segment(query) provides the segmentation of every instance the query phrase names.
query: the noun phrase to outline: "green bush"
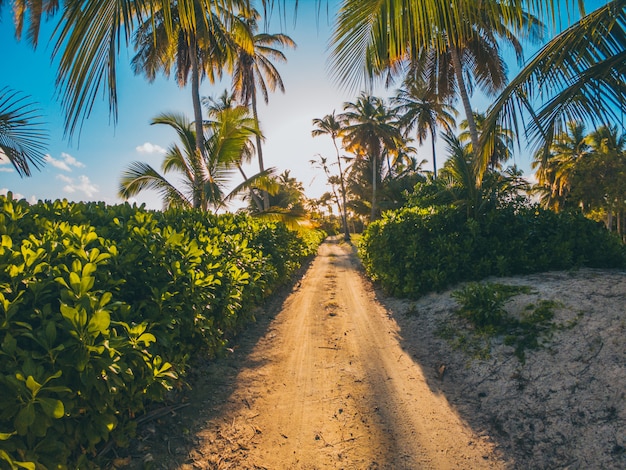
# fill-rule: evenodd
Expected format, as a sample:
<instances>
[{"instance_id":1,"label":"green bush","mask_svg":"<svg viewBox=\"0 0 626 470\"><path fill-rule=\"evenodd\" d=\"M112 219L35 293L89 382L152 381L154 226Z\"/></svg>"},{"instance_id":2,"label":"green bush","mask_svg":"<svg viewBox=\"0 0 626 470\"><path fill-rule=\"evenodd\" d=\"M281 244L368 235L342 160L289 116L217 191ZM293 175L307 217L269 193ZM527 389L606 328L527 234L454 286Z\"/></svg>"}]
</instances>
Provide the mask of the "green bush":
<instances>
[{"instance_id":1,"label":"green bush","mask_svg":"<svg viewBox=\"0 0 626 470\"><path fill-rule=\"evenodd\" d=\"M181 386L189 358L200 351L210 358L219 352L230 338L252 319L252 309L282 283L286 282L307 256L314 253L323 236L318 233L301 236L277 223L261 223L243 215L211 215L197 211L154 212L127 205L108 207L101 203L46 202L33 205L0 196L0 397L0 468L95 468L94 457L107 441L124 446L133 435L136 419L150 402L162 401L170 389Z\"/></svg>"},{"instance_id":2,"label":"green bush","mask_svg":"<svg viewBox=\"0 0 626 470\"><path fill-rule=\"evenodd\" d=\"M383 218L371 224L362 237L359 252L368 275L380 283L385 290L394 295L417 297L431 291L438 291L462 281L479 280L492 275L500 276L583 267L623 267L626 259L624 247L619 238L608 232L603 226L576 213L556 213L533 206L512 206L491 210L479 219L468 219L463 209L442 206L435 209L406 208L399 211L386 213Z\"/></svg>"}]
</instances>

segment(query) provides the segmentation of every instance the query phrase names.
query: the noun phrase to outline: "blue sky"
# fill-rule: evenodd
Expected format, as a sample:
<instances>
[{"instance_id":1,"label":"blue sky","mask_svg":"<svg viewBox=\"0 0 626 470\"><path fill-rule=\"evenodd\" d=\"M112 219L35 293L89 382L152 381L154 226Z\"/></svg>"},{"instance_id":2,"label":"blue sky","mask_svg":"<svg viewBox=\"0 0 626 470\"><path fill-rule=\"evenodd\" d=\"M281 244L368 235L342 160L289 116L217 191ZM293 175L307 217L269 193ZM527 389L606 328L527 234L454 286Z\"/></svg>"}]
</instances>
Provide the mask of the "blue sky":
<instances>
[{"instance_id":1,"label":"blue sky","mask_svg":"<svg viewBox=\"0 0 626 470\"><path fill-rule=\"evenodd\" d=\"M44 35L36 52L26 42L16 43L10 8L4 7L1 13L0 42L3 46L2 61L5 65L0 84L27 94L36 102L44 117L50 136L45 166L28 178L20 178L9 164L0 165L0 191L9 190L29 200L66 198L70 200L101 200L111 204L121 202L117 195L120 173L134 160L145 161L159 169L163 150L176 140L176 135L165 126L150 126L149 121L158 114L167 111L183 112L192 117L190 90L178 88L174 80L161 78L150 84L142 77L133 75L128 64L133 54L132 50L121 52L119 83L119 121L115 127L109 117L107 103L103 98L97 101L90 117L84 124L80 137L69 142L63 138L62 111L56 99L54 83L55 69L50 60L51 46ZM308 163L319 154L333 156L334 152L331 141L321 137L312 139L312 118L322 117L336 109L340 111L344 102L352 100L354 96L334 85L326 72L327 48L331 20L323 11L317 22L313 0L301 1L295 25L291 16L281 25L277 14L268 32L282 32L292 37L298 45L297 49L285 51L289 62L277 65L286 86L285 95L278 92L270 95L269 105L260 102L259 114L266 141L264 148L266 166L274 166L280 171L291 169L291 175L302 181L309 196L317 197L326 191L323 174ZM216 96L231 85L228 78L214 86L206 80L201 86L202 96ZM147 193L136 198L139 203L145 202L148 207L157 209L162 206L156 194Z\"/></svg>"},{"instance_id":2,"label":"blue sky","mask_svg":"<svg viewBox=\"0 0 626 470\"><path fill-rule=\"evenodd\" d=\"M163 150L176 140L175 134L163 126L150 126L150 119L164 111L178 111L193 116L189 89L179 89L174 80L161 78L150 84L142 77L133 75L128 66L133 50L122 51L120 58L119 89L119 113L117 126L113 126L105 99L98 100L89 119L85 122L79 138L69 142L63 138L61 108L56 100L54 82L55 68L50 59L51 46L45 33L36 52L25 42L15 42L10 8L6 5L1 11L0 40L4 73L0 79L0 87L7 86L30 95L40 108L50 135L46 165L28 178L20 178L8 164L0 164L0 191L9 190L33 202L40 199L97 200L112 204L122 202L117 196L120 175L130 162L140 160L159 168ZM297 49L284 51L289 62L277 65L286 86L286 94L276 92L270 96L269 105L260 104L259 112L262 129L266 138L264 149L266 166L274 166L280 171L287 169L304 184L308 196L317 197L327 190L323 173L308 162L319 155L335 157L330 139L323 137L311 138L312 121L336 110L341 113L344 102L355 100L355 94L339 88L330 78L327 68L328 53L327 48L333 18L326 15L324 5L320 17L316 16L314 0L300 0L295 26L292 15L281 25L277 14L267 32L282 32L292 37L298 45ZM216 96L231 85L226 78L223 83L212 85L206 80L201 86L202 96ZM161 204L156 194L147 192L136 198L137 202L146 203L149 208L159 209ZM419 159L430 159L429 143L419 150ZM529 163L525 157L519 164L528 168ZM474 101L475 107L484 111L479 102ZM380 97L384 90L375 90ZM440 150L439 165L443 154ZM425 167L431 169L430 161Z\"/></svg>"}]
</instances>

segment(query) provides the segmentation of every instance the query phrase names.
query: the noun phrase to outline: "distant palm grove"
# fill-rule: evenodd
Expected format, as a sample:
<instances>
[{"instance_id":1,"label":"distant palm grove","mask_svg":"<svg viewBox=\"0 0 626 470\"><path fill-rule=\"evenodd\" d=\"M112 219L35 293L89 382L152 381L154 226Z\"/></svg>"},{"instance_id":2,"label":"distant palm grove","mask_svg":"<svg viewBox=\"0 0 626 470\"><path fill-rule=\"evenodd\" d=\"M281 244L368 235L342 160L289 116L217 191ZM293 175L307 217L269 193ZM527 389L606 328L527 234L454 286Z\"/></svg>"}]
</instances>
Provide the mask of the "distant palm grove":
<instances>
[{"instance_id":1,"label":"distant palm grove","mask_svg":"<svg viewBox=\"0 0 626 470\"><path fill-rule=\"evenodd\" d=\"M68 138L76 134L103 93L114 122L118 113L117 72L122 50L132 49L131 69L150 82L162 74L189 90L191 116L162 112L150 124L172 128L178 138L166 151L160 169L136 160L120 173L117 192L124 201L146 190L158 192L164 211L61 201L33 204L3 196L0 206L0 394L17 398L0 403L0 468L99 468L112 445L125 446L149 403L165 400L172 389L180 389L193 351L215 357L254 315L254 307L294 274L326 234L341 235L348 242L353 233L364 232L358 250L367 273L391 294L415 297L470 279L584 266L623 267L626 263L626 135L623 130L626 107L626 0L600 2L594 11L585 11L577 0L341 0L329 44L329 71L337 86L370 91L375 83L387 85L386 98L364 92L311 121L311 136L332 141L333 154L312 156L304 163L324 173L329 191L318 199L306 198L303 185L286 169L268 167L258 103L277 91L289 93L279 70L294 42L287 34L264 31L269 16L297 12L298 3L285 0L40 0L0 0L0 9L12 10L15 37L36 46L45 38L58 65L56 81ZM3 87L0 78L0 152L24 178L44 164L48 132L34 102L21 91ZM216 96L202 96L201 86L229 76L231 88ZM245 201L236 215L227 212L234 197ZM42 22L52 23L52 37L41 38ZM524 161L535 173L526 176L516 164ZM477 93L490 105L477 110Z\"/></svg>"}]
</instances>

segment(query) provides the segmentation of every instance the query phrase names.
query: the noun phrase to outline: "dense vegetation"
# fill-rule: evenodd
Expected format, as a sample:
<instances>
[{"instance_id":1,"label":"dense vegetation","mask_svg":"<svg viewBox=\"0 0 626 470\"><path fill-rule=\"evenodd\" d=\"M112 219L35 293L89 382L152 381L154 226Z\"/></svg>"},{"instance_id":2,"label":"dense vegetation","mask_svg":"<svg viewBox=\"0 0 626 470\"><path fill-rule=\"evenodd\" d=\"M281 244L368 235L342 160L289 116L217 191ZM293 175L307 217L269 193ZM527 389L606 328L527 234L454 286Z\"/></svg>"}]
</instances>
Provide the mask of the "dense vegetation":
<instances>
[{"instance_id":1,"label":"dense vegetation","mask_svg":"<svg viewBox=\"0 0 626 470\"><path fill-rule=\"evenodd\" d=\"M368 274L392 294L413 297L417 297L431 291L438 291L461 281L478 280L493 275L501 276L582 267L623 267L626 261L624 247L619 238L607 231L603 225L585 218L582 214L574 212L556 213L531 205L511 205L488 211L481 217L468 217L465 209L457 206L444 206L424 208L412 207L385 214L382 219L371 224L364 234L359 250Z\"/></svg>"},{"instance_id":2,"label":"dense vegetation","mask_svg":"<svg viewBox=\"0 0 626 470\"><path fill-rule=\"evenodd\" d=\"M289 278L307 257L314 253L322 234L314 231L302 236L277 223L261 223L245 215L213 215L198 211L152 212L126 204L109 208L101 203L46 202L33 205L9 197L0 197L0 397L0 468L53 468L93 466L95 453L107 442L124 445L133 434L136 417L140 416L148 403L163 400L170 389L182 387L190 356L199 352L210 357L222 351L228 339L253 318L253 308Z\"/></svg>"}]
</instances>

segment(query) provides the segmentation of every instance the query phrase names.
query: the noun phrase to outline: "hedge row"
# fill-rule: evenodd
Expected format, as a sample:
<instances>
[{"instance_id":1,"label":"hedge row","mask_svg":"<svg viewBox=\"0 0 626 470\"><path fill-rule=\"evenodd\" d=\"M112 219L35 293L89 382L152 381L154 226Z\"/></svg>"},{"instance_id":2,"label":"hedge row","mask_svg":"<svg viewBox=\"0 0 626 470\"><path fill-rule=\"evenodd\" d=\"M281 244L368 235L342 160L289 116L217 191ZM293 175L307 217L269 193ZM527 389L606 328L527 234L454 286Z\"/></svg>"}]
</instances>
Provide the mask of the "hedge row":
<instances>
[{"instance_id":1,"label":"hedge row","mask_svg":"<svg viewBox=\"0 0 626 470\"><path fill-rule=\"evenodd\" d=\"M608 232L602 225L592 221L577 213L556 213L533 206L520 208L507 207L491 211L479 219L468 219L464 210L448 207L433 209L408 208L386 214L382 219L371 224L363 236L359 251L367 273L391 294L416 298L430 291L439 291L458 282L483 279L493 275L502 276L581 267L624 267L626 258L624 247L619 238Z\"/></svg>"},{"instance_id":2,"label":"hedge row","mask_svg":"<svg viewBox=\"0 0 626 470\"><path fill-rule=\"evenodd\" d=\"M96 451L111 440L123 446L134 433L135 417L143 412L147 403L163 400L168 390L181 386L189 358L200 350L209 357L217 353L231 336L252 319L252 308L290 277L306 257L314 253L323 236L319 232L303 237L277 223L261 223L243 215L210 215L196 211L151 212L128 204L110 207L100 203L45 202L33 205L9 197L0 198L0 468L93 468Z\"/></svg>"}]
</instances>

